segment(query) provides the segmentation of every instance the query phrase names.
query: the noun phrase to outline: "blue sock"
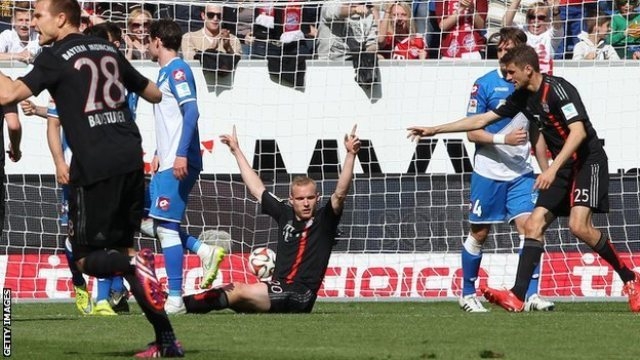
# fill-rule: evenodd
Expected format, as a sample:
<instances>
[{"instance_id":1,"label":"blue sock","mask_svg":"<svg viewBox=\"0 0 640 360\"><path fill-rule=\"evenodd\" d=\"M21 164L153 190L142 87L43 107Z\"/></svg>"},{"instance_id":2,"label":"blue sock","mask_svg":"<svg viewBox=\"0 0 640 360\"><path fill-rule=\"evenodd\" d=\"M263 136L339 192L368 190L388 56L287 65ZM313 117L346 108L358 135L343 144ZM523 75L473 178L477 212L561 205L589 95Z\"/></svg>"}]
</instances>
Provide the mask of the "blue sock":
<instances>
[{"instance_id":1,"label":"blue sock","mask_svg":"<svg viewBox=\"0 0 640 360\"><path fill-rule=\"evenodd\" d=\"M72 282L74 286L85 286L86 282L82 274L77 267L74 260L72 252L71 245L68 238L65 241L65 256L67 260L70 271L72 275Z\"/></svg>"},{"instance_id":2,"label":"blue sock","mask_svg":"<svg viewBox=\"0 0 640 360\"><path fill-rule=\"evenodd\" d=\"M194 253L197 253L201 245L201 241L189 234L181 230L179 233L180 237L183 247L189 250Z\"/></svg>"},{"instance_id":3,"label":"blue sock","mask_svg":"<svg viewBox=\"0 0 640 360\"><path fill-rule=\"evenodd\" d=\"M183 268L184 256L182 243L179 234L179 225L180 224L162 221L157 228L157 235L160 241L163 252L167 277L167 283L169 294L169 296L182 296Z\"/></svg>"},{"instance_id":4,"label":"blue sock","mask_svg":"<svg viewBox=\"0 0 640 360\"><path fill-rule=\"evenodd\" d=\"M99 278L98 281L97 291L96 298L96 302L103 300L107 300L109 296L112 281L111 278Z\"/></svg>"},{"instance_id":5,"label":"blue sock","mask_svg":"<svg viewBox=\"0 0 640 360\"><path fill-rule=\"evenodd\" d=\"M467 249L463 247L461 253L462 262L463 278L463 286L462 295L465 296L475 294L476 290L475 283L478 277L482 256L481 252L477 255L471 254Z\"/></svg>"},{"instance_id":6,"label":"blue sock","mask_svg":"<svg viewBox=\"0 0 640 360\"><path fill-rule=\"evenodd\" d=\"M123 293L126 289L124 285L123 277L121 276L113 276L112 279L110 291L118 292Z\"/></svg>"}]
</instances>

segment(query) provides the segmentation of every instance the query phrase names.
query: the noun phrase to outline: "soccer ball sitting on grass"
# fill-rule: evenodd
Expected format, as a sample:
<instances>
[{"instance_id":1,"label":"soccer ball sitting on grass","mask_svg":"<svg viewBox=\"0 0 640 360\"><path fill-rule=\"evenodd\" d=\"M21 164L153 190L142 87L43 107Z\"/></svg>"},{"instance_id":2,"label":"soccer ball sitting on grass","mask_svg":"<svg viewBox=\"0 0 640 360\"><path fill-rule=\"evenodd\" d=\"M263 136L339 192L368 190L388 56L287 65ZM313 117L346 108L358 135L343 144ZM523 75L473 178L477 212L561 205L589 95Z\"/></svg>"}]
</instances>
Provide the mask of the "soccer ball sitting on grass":
<instances>
[{"instance_id":1,"label":"soccer ball sitting on grass","mask_svg":"<svg viewBox=\"0 0 640 360\"><path fill-rule=\"evenodd\" d=\"M272 275L275 267L276 255L274 251L268 248L264 247L260 247L253 250L250 255L248 261L248 265L251 272L255 275L262 280L270 278Z\"/></svg>"}]
</instances>

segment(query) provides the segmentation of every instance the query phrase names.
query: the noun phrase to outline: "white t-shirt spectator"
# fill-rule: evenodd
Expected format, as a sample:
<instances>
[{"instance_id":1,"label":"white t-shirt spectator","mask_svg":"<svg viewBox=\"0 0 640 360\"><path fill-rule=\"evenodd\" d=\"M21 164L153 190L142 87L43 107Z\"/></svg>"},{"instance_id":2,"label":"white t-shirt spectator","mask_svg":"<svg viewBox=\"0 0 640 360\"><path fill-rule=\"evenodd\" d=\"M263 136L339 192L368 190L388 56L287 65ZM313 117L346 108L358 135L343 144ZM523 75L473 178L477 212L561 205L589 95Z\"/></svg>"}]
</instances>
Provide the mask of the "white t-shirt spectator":
<instances>
[{"instance_id":1,"label":"white t-shirt spectator","mask_svg":"<svg viewBox=\"0 0 640 360\"><path fill-rule=\"evenodd\" d=\"M26 49L33 55L38 54L40 50L40 46L38 43L38 33L34 31L30 31L29 38L28 42L25 44L21 41L16 31L12 29L10 30L5 30L0 33L0 52L5 53L19 53Z\"/></svg>"}]
</instances>

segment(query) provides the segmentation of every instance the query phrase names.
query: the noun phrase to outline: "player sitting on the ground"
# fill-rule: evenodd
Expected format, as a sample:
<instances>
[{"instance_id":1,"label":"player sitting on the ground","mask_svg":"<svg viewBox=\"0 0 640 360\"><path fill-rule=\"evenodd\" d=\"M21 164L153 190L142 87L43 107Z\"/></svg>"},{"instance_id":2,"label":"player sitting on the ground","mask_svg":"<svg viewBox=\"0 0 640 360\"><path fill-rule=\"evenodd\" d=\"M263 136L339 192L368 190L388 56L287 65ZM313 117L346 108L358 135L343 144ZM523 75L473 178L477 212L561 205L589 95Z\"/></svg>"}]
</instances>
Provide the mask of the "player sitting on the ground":
<instances>
[{"instance_id":1,"label":"player sitting on the ground","mask_svg":"<svg viewBox=\"0 0 640 360\"><path fill-rule=\"evenodd\" d=\"M149 53L153 61L157 61L161 67L158 77L157 85L163 94L162 101L154 105L155 129L157 148L150 168L154 174L147 189L148 218L144 220L141 229L145 233L159 239L164 254L169 294L165 307L167 314L177 314L186 312L182 298L184 247L196 253L201 259L203 270L202 288L209 288L217 274L219 265L225 254L224 248L206 245L180 228L180 224L185 215L189 194L199 177L202 167L202 158L197 121L199 117L194 76L189 65L178 56L182 35L179 25L173 20L164 19L152 22L149 28Z\"/></svg>"},{"instance_id":2,"label":"player sitting on the ground","mask_svg":"<svg viewBox=\"0 0 640 360\"><path fill-rule=\"evenodd\" d=\"M506 78L515 85L515 92L507 98L505 104L494 110L461 119L455 122L429 127L408 127L408 137L413 140L441 133L468 131L482 128L504 117L514 117L520 112L526 113L532 123L530 130L533 139L542 134L554 160L549 167L536 178L535 185L540 191L534 210L525 223L525 239L517 270L515 285L510 290L485 288L484 296L490 301L509 311L518 312L525 310L525 295L534 270L539 264L544 248L544 232L558 216L569 216L569 228L572 234L585 243L614 269L624 283L623 293L627 294L631 311L640 313L640 276L630 269L620 258L618 253L606 234L594 227L592 218L593 212L604 213L609 211L608 192L609 177L607 155L588 116L577 89L565 79L540 73L537 54L532 47L521 45L509 50L500 61L506 69Z\"/></svg>"},{"instance_id":3,"label":"player sitting on the ground","mask_svg":"<svg viewBox=\"0 0 640 360\"><path fill-rule=\"evenodd\" d=\"M254 171L239 147L234 125L232 135L221 135L221 141L227 145L237 161L243 181L253 196L261 203L263 212L271 216L278 224L277 260L272 280L255 284L233 283L201 293L183 297L188 313L201 313L228 308L238 312L307 313L312 311L329 262L345 200L352 182L355 159L360 147L360 141L355 132L355 126L350 134L345 135L344 143L347 153L343 167L334 192L325 206L317 208L320 197L315 181L305 176L295 177L290 186L290 196L288 201L281 200L267 190L259 177Z\"/></svg>"}]
</instances>

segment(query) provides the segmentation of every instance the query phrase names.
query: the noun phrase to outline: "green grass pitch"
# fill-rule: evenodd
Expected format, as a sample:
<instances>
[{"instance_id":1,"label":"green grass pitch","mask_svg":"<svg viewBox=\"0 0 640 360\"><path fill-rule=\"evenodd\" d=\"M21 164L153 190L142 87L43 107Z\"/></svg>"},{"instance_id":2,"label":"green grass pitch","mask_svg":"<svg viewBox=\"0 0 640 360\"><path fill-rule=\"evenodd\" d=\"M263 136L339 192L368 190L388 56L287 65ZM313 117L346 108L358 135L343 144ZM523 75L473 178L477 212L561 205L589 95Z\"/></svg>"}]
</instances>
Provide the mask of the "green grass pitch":
<instances>
[{"instance_id":1,"label":"green grass pitch","mask_svg":"<svg viewBox=\"0 0 640 360\"><path fill-rule=\"evenodd\" d=\"M172 323L189 359L364 359L481 359L486 358L515 359L640 359L640 315L630 313L624 302L574 303L558 303L555 312L511 314L492 306L491 312L484 314L463 313L454 302L349 302L337 303L319 302L312 314L294 315L261 314L249 315L224 311L201 315L187 315L171 316ZM132 305L132 314L113 317L80 316L72 303L25 303L12 305L12 359L107 359L130 358L152 340L152 329L137 307Z\"/></svg>"}]
</instances>

